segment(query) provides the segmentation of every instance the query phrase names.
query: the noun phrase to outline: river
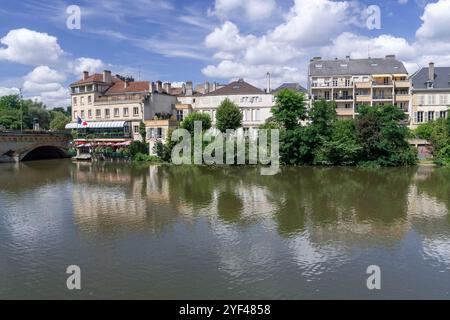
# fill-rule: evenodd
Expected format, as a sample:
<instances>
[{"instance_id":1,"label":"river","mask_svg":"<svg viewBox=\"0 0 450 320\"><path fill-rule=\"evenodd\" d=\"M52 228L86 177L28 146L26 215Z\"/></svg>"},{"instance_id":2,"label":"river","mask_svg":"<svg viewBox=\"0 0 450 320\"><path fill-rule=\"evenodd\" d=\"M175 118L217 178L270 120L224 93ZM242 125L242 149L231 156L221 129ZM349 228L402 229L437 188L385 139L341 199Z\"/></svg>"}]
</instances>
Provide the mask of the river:
<instances>
[{"instance_id":1,"label":"river","mask_svg":"<svg viewBox=\"0 0 450 320\"><path fill-rule=\"evenodd\" d=\"M0 164L0 298L81 299L111 298L164 299L311 299L450 298L450 169L428 167L367 170L352 168L283 168L277 176L261 176L256 168L246 167L215 168L187 166L141 166L107 163L74 163L69 160L50 160L15 164ZM81 268L82 289L70 291L66 286L66 268L74 264ZM367 267L375 264L381 269L381 290L369 290L366 285Z\"/></svg>"}]
</instances>

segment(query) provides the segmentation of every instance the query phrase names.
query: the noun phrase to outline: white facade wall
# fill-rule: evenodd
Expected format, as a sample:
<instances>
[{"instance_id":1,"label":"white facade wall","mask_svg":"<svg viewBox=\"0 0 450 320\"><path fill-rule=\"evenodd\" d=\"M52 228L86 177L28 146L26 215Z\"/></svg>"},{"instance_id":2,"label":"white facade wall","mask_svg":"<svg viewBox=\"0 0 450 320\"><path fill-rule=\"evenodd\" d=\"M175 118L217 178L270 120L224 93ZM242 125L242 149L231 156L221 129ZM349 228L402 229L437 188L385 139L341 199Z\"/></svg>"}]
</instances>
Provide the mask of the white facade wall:
<instances>
[{"instance_id":1,"label":"white facade wall","mask_svg":"<svg viewBox=\"0 0 450 320\"><path fill-rule=\"evenodd\" d=\"M227 98L238 106L241 110L243 114L243 128L247 128L249 129L256 128L265 123L265 121L272 116L271 109L275 104L274 96L271 94L263 94L236 95L210 96L201 96L195 97L195 103L191 103L194 111L208 113L211 117L213 125L215 125L216 113L217 109L223 101Z\"/></svg>"}]
</instances>

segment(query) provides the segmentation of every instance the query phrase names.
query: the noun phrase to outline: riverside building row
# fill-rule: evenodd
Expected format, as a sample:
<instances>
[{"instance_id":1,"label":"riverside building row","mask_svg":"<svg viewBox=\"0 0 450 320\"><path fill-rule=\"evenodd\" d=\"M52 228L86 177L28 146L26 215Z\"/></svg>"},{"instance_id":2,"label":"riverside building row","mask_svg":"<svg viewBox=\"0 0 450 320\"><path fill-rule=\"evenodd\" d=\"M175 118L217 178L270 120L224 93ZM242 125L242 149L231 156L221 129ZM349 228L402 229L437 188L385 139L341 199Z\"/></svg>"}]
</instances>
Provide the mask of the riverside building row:
<instances>
[{"instance_id":1,"label":"riverside building row","mask_svg":"<svg viewBox=\"0 0 450 320\"><path fill-rule=\"evenodd\" d=\"M170 83L143 81L134 81L132 77L113 76L109 70L99 74L83 73L83 77L71 85L72 113L72 122L66 127L78 132L77 143L96 141L106 143L120 143L140 139L140 123L145 122L147 138L152 146L156 141L165 139L169 130L177 127L186 116L193 112L202 112L210 115L214 127L217 109L223 100L229 99L241 108L243 116L243 127L241 131L253 131L271 117L271 108L275 106L275 96L278 91L285 88L304 93L309 104L321 99L336 102L338 118L354 118L358 113L358 105L396 105L405 112L409 125L413 128L422 123L439 118L448 116L447 112L450 102L450 67L437 67L432 63L410 76L402 62L392 55L383 58L352 59L348 56L344 59L324 60L319 57L311 59L308 70L308 90L297 83L286 83L274 90L270 89L270 74L267 74L266 88L260 89L240 79L226 85L208 82L196 86L190 81L175 89Z\"/></svg>"}]
</instances>

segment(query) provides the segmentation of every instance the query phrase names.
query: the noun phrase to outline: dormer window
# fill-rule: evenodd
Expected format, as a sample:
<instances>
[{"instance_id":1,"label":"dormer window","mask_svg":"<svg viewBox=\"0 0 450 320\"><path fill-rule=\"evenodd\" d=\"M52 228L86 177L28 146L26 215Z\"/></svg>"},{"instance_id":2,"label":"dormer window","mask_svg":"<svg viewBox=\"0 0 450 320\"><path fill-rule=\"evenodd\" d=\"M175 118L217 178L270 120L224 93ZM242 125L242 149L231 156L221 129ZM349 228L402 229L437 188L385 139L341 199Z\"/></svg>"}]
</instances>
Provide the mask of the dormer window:
<instances>
[{"instance_id":1,"label":"dormer window","mask_svg":"<svg viewBox=\"0 0 450 320\"><path fill-rule=\"evenodd\" d=\"M427 88L431 89L434 88L434 83L432 81L428 81L427 84Z\"/></svg>"},{"instance_id":2,"label":"dormer window","mask_svg":"<svg viewBox=\"0 0 450 320\"><path fill-rule=\"evenodd\" d=\"M316 64L315 67L318 68L322 68L322 64Z\"/></svg>"},{"instance_id":3,"label":"dormer window","mask_svg":"<svg viewBox=\"0 0 450 320\"><path fill-rule=\"evenodd\" d=\"M371 65L372 67L376 67L379 65L376 63L372 63Z\"/></svg>"}]
</instances>

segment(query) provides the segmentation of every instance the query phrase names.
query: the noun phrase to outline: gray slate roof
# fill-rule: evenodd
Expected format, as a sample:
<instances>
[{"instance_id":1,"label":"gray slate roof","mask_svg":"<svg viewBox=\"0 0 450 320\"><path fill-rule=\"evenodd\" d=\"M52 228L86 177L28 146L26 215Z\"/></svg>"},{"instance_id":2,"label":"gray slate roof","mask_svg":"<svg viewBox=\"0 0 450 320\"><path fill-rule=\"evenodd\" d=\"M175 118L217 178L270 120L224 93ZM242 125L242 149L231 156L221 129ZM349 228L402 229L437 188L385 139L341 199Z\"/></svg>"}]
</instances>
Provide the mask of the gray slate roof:
<instances>
[{"instance_id":1,"label":"gray slate roof","mask_svg":"<svg viewBox=\"0 0 450 320\"><path fill-rule=\"evenodd\" d=\"M294 90L300 92L307 93L307 90L302 86L298 83L284 83L276 89L275 88L274 92L277 92L284 89L289 89Z\"/></svg>"},{"instance_id":2,"label":"gray slate roof","mask_svg":"<svg viewBox=\"0 0 450 320\"><path fill-rule=\"evenodd\" d=\"M450 67L435 67L435 76L433 88L434 90L439 89L450 89ZM411 78L413 89L427 89L427 85L429 69L430 68L426 67L420 70L414 74Z\"/></svg>"},{"instance_id":3,"label":"gray slate roof","mask_svg":"<svg viewBox=\"0 0 450 320\"><path fill-rule=\"evenodd\" d=\"M406 74L408 73L403 63L395 58L372 58L368 59L358 59L324 60L315 60L310 62L309 69L309 76L328 76L351 75L360 75L383 74ZM316 67L319 65L323 67Z\"/></svg>"},{"instance_id":4,"label":"gray slate roof","mask_svg":"<svg viewBox=\"0 0 450 320\"><path fill-rule=\"evenodd\" d=\"M265 92L253 86L246 82L242 79L239 80L231 83L222 88L216 90L204 95L205 96L214 96L231 95L262 94Z\"/></svg>"}]
</instances>

